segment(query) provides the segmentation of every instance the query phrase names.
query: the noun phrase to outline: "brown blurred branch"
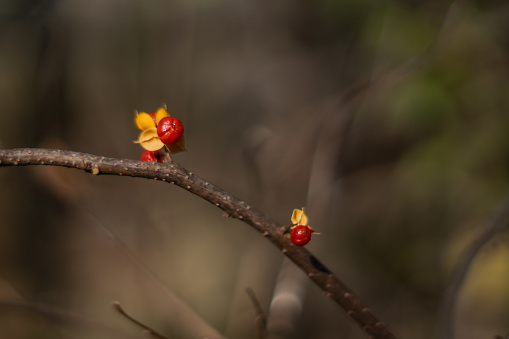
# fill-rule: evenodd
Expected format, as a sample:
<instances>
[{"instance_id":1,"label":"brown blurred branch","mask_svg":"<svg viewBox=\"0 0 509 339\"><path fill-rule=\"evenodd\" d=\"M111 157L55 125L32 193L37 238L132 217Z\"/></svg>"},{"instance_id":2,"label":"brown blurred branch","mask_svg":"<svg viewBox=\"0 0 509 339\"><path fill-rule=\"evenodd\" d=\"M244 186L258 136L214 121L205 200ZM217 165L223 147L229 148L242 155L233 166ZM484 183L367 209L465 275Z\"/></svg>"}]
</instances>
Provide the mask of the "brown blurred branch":
<instances>
[{"instance_id":1,"label":"brown blurred branch","mask_svg":"<svg viewBox=\"0 0 509 339\"><path fill-rule=\"evenodd\" d=\"M441 309L440 316L443 322L442 338L454 339L456 336L454 325L454 321L456 301L468 273L474 260L484 246L502 232L506 232L509 225L509 196L507 196L499 209L494 215L492 220L473 241L467 248L460 258L453 271L450 280L444 293Z\"/></svg>"},{"instance_id":2,"label":"brown blurred branch","mask_svg":"<svg viewBox=\"0 0 509 339\"><path fill-rule=\"evenodd\" d=\"M112 338L127 339L141 339L142 335L133 335L126 333L124 333L116 329L103 324L103 323L83 316L72 312L59 309L55 307L28 302L20 299L10 299L0 298L0 317L4 314L11 314L14 312L25 312L29 315L37 315L43 319L60 326L67 327L71 326L86 330L91 333L102 334Z\"/></svg>"},{"instance_id":3,"label":"brown blurred branch","mask_svg":"<svg viewBox=\"0 0 509 339\"><path fill-rule=\"evenodd\" d=\"M136 319L127 313L116 300L114 303L113 301L113 306L115 309L117 311L126 318L135 324L144 329L151 335L155 338L162 339L167 339L163 335L158 332L147 325Z\"/></svg>"},{"instance_id":4,"label":"brown blurred branch","mask_svg":"<svg viewBox=\"0 0 509 339\"><path fill-rule=\"evenodd\" d=\"M259 301L254 292L251 288L247 288L246 291L251 301L253 306L256 313L256 317L255 317L257 325L258 325L258 334L257 338L263 338L265 334L266 330L267 322L267 318L263 310Z\"/></svg>"},{"instance_id":5,"label":"brown blurred branch","mask_svg":"<svg viewBox=\"0 0 509 339\"><path fill-rule=\"evenodd\" d=\"M279 224L263 213L218 187L206 181L174 162L162 164L123 159L117 159L64 150L20 148L0 150L0 167L13 166L40 165L47 165L60 166L79 169L95 175L104 174L145 178L167 182L181 187L215 205L224 211L228 216L244 221L262 234L307 274L309 278L323 290L326 296L335 301L366 333L375 338L387 339L395 337L383 323L379 321L361 300L357 297L353 291L340 280L306 249L292 244L285 234L287 227Z\"/></svg>"}]
</instances>

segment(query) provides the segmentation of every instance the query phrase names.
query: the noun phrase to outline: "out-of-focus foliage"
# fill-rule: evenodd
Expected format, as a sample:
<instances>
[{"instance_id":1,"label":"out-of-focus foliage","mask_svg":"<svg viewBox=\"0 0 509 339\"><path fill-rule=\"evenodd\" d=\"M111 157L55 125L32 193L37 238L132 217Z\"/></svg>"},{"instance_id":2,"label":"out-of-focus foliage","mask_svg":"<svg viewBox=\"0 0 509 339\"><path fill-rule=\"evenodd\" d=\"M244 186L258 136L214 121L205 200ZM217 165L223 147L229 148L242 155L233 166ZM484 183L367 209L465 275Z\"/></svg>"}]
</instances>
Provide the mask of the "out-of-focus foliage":
<instances>
[{"instance_id":1,"label":"out-of-focus foliage","mask_svg":"<svg viewBox=\"0 0 509 339\"><path fill-rule=\"evenodd\" d=\"M139 133L133 125L134 110L155 111L163 102L186 126L187 153L174 156L185 167L267 212L284 224L293 209L304 205L314 227L322 233L307 246L360 295L400 338L431 338L440 331L440 306L452 269L469 244L485 229L509 186L508 5L503 1L457 1L451 10L449 2L437 1L205 1L5 1L0 4L0 147L54 147L123 158L139 158L140 147L132 143ZM0 297L19 297L79 313L130 333L137 331L108 306L115 299L136 315L165 334L185 339L186 326L173 323L172 305L161 285L173 292L222 334L232 338L252 337L256 331L253 308L243 290L252 287L264 308L268 309L283 256L259 235L240 222L224 218L218 210L186 192L162 183L124 178L91 176L68 169L40 168L0 168ZM478 255L459 295L455 325L460 338L486 338L509 332L506 320L509 313L507 240L500 236ZM290 338L366 337L361 330L313 286L309 286L301 311ZM1 336L10 338L55 337L53 328L22 314L13 321L1 312ZM155 279L139 265L140 261L159 278ZM84 337L91 336L82 328L75 331Z\"/></svg>"}]
</instances>

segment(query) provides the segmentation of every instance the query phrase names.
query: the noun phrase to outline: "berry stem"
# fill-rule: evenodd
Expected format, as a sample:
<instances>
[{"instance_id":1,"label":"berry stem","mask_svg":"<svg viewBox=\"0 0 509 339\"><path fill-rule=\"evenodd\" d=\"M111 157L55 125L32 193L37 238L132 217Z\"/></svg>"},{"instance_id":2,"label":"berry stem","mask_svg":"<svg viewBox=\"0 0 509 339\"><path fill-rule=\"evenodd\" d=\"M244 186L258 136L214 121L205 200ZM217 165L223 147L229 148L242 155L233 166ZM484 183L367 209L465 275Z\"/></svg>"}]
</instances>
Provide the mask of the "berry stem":
<instances>
[{"instance_id":1,"label":"berry stem","mask_svg":"<svg viewBox=\"0 0 509 339\"><path fill-rule=\"evenodd\" d=\"M173 161L171 157L171 155L167 145L165 145L165 147L166 151L164 156L162 160L163 163L169 163Z\"/></svg>"}]
</instances>

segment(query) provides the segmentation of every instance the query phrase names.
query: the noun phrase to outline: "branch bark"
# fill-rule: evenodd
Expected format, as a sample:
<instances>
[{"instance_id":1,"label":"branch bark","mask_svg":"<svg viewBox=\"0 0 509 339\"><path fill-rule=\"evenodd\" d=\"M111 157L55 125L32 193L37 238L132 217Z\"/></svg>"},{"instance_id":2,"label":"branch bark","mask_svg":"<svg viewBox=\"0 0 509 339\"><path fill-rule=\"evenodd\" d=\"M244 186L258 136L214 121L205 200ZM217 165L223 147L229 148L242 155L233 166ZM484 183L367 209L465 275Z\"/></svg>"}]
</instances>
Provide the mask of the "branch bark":
<instances>
[{"instance_id":1,"label":"branch bark","mask_svg":"<svg viewBox=\"0 0 509 339\"><path fill-rule=\"evenodd\" d=\"M305 272L310 279L324 291L325 295L335 302L369 335L375 338L385 339L396 338L385 325L379 321L358 296L305 248L294 246L285 234L287 227L280 224L273 220L261 211L201 178L174 162L161 164L133 160L112 158L64 150L28 148L0 149L0 167L12 166L43 165L61 166L78 169L96 175L117 175L153 179L174 184L202 198L220 208L230 217L238 219L253 227L277 247L290 259Z\"/></svg>"}]
</instances>

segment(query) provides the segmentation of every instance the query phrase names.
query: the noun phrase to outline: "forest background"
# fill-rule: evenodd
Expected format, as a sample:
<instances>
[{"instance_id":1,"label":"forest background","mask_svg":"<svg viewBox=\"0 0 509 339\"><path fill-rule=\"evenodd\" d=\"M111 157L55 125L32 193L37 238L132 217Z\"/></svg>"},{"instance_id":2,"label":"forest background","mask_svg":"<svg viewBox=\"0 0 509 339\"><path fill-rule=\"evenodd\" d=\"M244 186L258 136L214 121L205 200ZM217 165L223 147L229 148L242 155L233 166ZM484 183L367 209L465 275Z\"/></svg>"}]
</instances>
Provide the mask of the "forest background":
<instances>
[{"instance_id":1,"label":"forest background","mask_svg":"<svg viewBox=\"0 0 509 339\"><path fill-rule=\"evenodd\" d=\"M494 213L501 208L509 187L509 85L509 7L505 1L300 1L64 1L6 1L0 3L0 147L35 147L59 148L111 157L137 159L142 149L133 143L138 133L133 123L134 110L153 111L166 102L169 112L185 122L187 152L173 156L184 167L262 210L283 224L290 223L291 210L305 206L312 226L320 232L307 247L352 288L400 338L430 338L443 331L443 311L451 276L470 246L489 227ZM217 209L181 189L152 181L108 176L91 176L78 171L49 167L1 168L0 173L0 295L74 312L128 332L134 327L109 306L115 300L169 337L186 337L173 324L166 288L220 333L232 338L252 337L256 330L253 307L244 289L250 287L268 312L285 259L269 242L239 221L223 217ZM509 314L509 247L502 231L478 251L461 285L452 322L459 338L487 338L509 332L506 321ZM302 283L288 328L271 328L289 338L365 338L365 334L312 284ZM0 319L2 336L13 338L33 337L58 338L40 318L2 308ZM74 335L101 338L98 328L72 328Z\"/></svg>"}]
</instances>

